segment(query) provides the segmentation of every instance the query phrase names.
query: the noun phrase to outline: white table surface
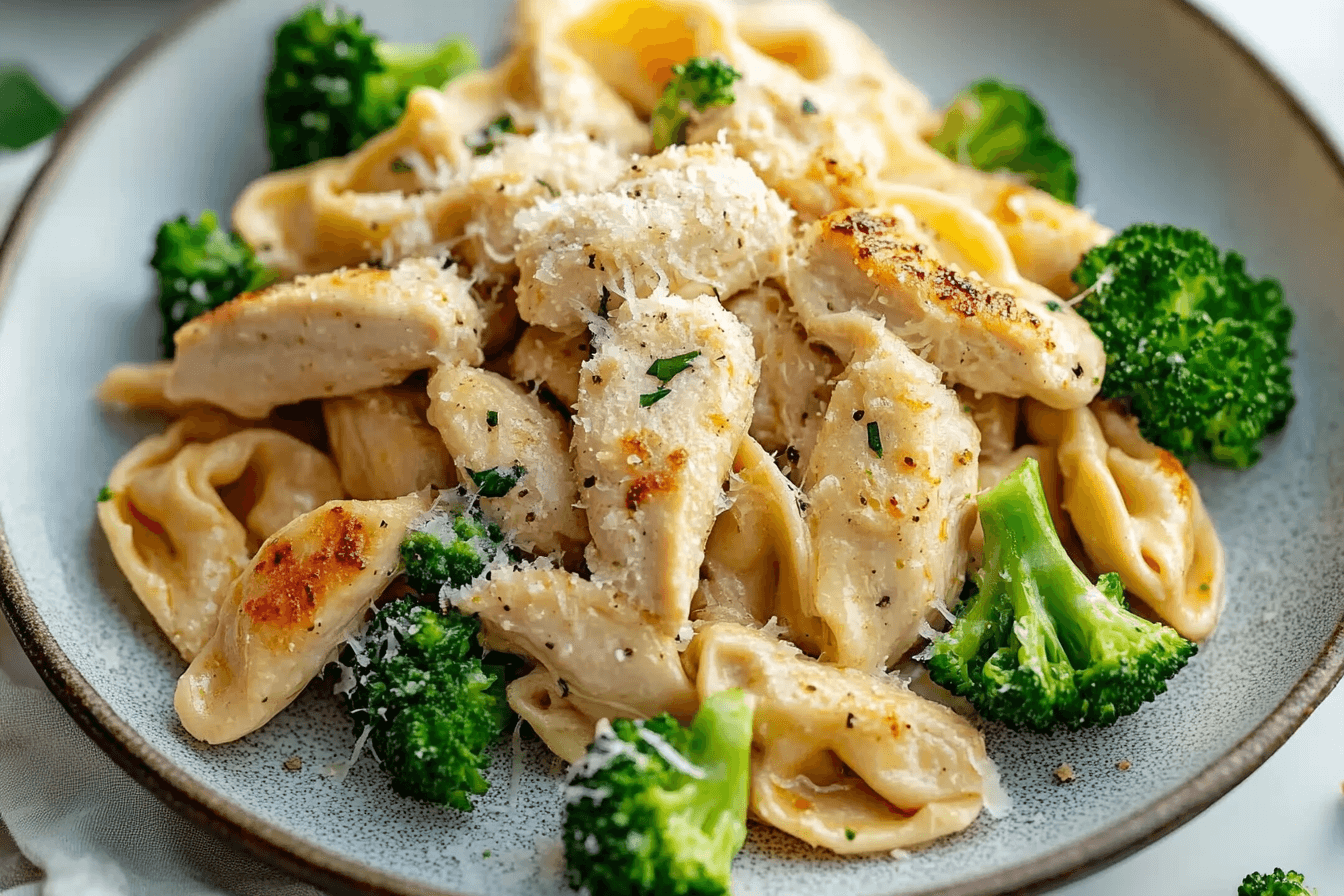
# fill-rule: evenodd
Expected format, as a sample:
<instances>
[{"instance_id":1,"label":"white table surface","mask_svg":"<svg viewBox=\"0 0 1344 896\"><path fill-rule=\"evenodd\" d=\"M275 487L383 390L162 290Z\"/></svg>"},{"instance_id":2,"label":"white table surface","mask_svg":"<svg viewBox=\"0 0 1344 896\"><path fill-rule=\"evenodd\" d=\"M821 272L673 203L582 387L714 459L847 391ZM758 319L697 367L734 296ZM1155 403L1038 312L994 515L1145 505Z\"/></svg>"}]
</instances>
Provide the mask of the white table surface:
<instances>
[{"instance_id":1,"label":"white table surface","mask_svg":"<svg viewBox=\"0 0 1344 896\"><path fill-rule=\"evenodd\" d=\"M1245 873L1280 866L1296 868L1326 896L1344 895L1344 689L1335 691L1279 752L1234 791L1177 832L1115 866L1057 891L1057 896L1232 896ZM48 0L0 0L0 62L19 61L33 69L64 104L73 105L136 43L185 5L184 0L69 0L55 5ZM1339 147L1344 147L1344 0L1196 0L1259 54L1311 109ZM4 221L22 189L46 154L46 143L22 153L0 157L0 221ZM0 666L17 681L42 686L4 622L0 620Z\"/></svg>"}]
</instances>

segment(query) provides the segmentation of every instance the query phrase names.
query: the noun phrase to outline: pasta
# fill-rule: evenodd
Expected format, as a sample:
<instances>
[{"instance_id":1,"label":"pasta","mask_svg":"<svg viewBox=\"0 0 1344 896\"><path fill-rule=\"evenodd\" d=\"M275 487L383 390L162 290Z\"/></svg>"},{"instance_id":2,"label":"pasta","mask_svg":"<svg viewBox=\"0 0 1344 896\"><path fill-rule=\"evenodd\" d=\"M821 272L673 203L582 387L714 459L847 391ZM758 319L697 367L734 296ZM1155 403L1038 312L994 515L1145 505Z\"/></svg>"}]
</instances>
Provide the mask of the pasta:
<instances>
[{"instance_id":1,"label":"pasta","mask_svg":"<svg viewBox=\"0 0 1344 896\"><path fill-rule=\"evenodd\" d=\"M261 176L240 194L231 213L237 233L282 279L196 316L177 331L172 359L115 367L97 392L104 403L167 414L166 430L139 443L111 470L98 519L130 586L186 662L173 703L188 734L211 744L231 742L267 724L340 654L359 658L372 609L406 597L480 619L480 647L516 656L504 696L557 757L578 763L610 718L691 720L706 697L741 688L754 711L749 810L762 822L841 855L913 848L966 828L997 795L983 736L920 666L985 552L975 497L1034 460L1061 543L1088 573L1117 572L1127 590L1187 639L1207 638L1224 606L1224 552L1193 480L1175 458L1144 440L1123 407L1098 399L1107 353L1066 298L1080 254L1111 235L1087 213L1004 175L979 172L939 155L926 141L939 116L861 31L817 0L763 0L745 12L729 0L520 0L509 50L495 66L409 93L399 123L343 156ZM729 101L695 109L674 144L656 151L650 122L675 67L698 55L726 62L738 77ZM439 578L417 578L420 539L439 540L456 566Z\"/></svg>"}]
</instances>

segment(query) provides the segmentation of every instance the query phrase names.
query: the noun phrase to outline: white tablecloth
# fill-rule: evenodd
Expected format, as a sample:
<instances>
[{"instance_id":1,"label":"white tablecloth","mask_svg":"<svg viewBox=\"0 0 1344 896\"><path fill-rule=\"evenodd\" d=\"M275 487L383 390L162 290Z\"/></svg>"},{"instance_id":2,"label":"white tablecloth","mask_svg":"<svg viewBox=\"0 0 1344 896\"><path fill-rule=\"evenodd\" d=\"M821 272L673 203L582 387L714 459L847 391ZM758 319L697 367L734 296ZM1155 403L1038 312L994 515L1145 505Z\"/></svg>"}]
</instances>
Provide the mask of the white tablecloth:
<instances>
[{"instance_id":1,"label":"white tablecloth","mask_svg":"<svg viewBox=\"0 0 1344 896\"><path fill-rule=\"evenodd\" d=\"M313 888L293 882L194 828L127 777L84 736L43 687L4 622L0 625L0 896L136 894L316 894ZM1344 895L1344 748L1344 691L1341 687L1266 765L1194 822L1116 866L1058 891L1058 896L1232 896L1243 874L1280 865L1300 870L1328 896ZM108 0L53 3L48 0L4 0L0 18L0 62L15 60L30 66L66 105L76 103L127 50L186 4L181 0ZM1344 3L1339 0L1200 0L1200 4L1250 44L1314 111L1338 144L1344 147ZM46 154L46 144L13 156L0 156L0 222Z\"/></svg>"}]
</instances>

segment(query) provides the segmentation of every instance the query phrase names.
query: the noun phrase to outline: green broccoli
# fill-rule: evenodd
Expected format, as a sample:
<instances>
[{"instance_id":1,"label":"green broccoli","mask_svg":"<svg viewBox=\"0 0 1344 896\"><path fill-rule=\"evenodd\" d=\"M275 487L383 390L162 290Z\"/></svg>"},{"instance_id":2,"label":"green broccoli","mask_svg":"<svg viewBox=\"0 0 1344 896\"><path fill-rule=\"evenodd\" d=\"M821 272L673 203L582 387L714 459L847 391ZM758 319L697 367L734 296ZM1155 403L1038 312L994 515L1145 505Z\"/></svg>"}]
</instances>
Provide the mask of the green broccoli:
<instances>
[{"instance_id":1,"label":"green broccoli","mask_svg":"<svg viewBox=\"0 0 1344 896\"><path fill-rule=\"evenodd\" d=\"M932 680L971 702L984 718L1038 731L1108 725L1166 690L1166 681L1182 668L1197 648L1168 627L1141 618L1126 610L1120 578L1113 573L1103 575L1095 586L1070 560L1053 527L1035 459L1029 458L1001 483L979 495L979 511L984 533L984 564L977 577L978 591L962 602L953 628L930 645L928 666Z\"/></svg>"},{"instance_id":2,"label":"green broccoli","mask_svg":"<svg viewBox=\"0 0 1344 896\"><path fill-rule=\"evenodd\" d=\"M496 556L503 542L502 531L495 525L487 521L475 510L457 509L448 513L431 517L422 530L409 532L401 543L400 552L408 583L423 595L436 595L443 586L464 587L480 575Z\"/></svg>"},{"instance_id":3,"label":"green broccoli","mask_svg":"<svg viewBox=\"0 0 1344 896\"><path fill-rule=\"evenodd\" d=\"M265 85L264 104L267 135L273 171L351 152L373 136L395 125L402 115L409 92L419 86L437 87L479 65L472 45L463 38L449 38L433 45L390 45L365 29L362 18L322 3L303 8L280 27L275 36L274 61Z\"/></svg>"},{"instance_id":4,"label":"green broccoli","mask_svg":"<svg viewBox=\"0 0 1344 896\"><path fill-rule=\"evenodd\" d=\"M1130 400L1144 436L1184 460L1197 456L1242 469L1258 461L1262 438L1283 426L1295 401L1287 361L1293 316L1277 280L1250 278L1240 255L1220 252L1201 232L1154 224L1136 224L1084 255L1072 276L1087 292L1077 307L1106 347L1107 367L1101 395Z\"/></svg>"},{"instance_id":5,"label":"green broccoli","mask_svg":"<svg viewBox=\"0 0 1344 896\"><path fill-rule=\"evenodd\" d=\"M246 292L264 287L277 280L277 273L257 260L251 248L236 235L222 229L214 212L206 209L195 224L185 216L162 224L155 239L155 250L150 262L157 275L159 308L164 322L163 349L165 357L174 356L174 333L188 321Z\"/></svg>"},{"instance_id":6,"label":"green broccoli","mask_svg":"<svg viewBox=\"0 0 1344 896\"><path fill-rule=\"evenodd\" d=\"M614 896L714 896L728 893L731 861L744 843L753 713L742 691L728 690L706 698L688 731L666 713L645 722L620 719L601 727L585 758L572 767L563 836L570 885L590 893Z\"/></svg>"},{"instance_id":7,"label":"green broccoli","mask_svg":"<svg viewBox=\"0 0 1344 896\"><path fill-rule=\"evenodd\" d=\"M1270 874L1251 873L1244 879L1237 892L1237 896L1315 896L1316 890L1306 888L1302 874L1277 868Z\"/></svg>"},{"instance_id":8,"label":"green broccoli","mask_svg":"<svg viewBox=\"0 0 1344 896\"><path fill-rule=\"evenodd\" d=\"M1020 88L990 78L978 81L963 89L950 103L940 130L929 140L934 149L957 162L988 172L1009 172L1023 176L1028 183L1064 202L1076 202L1078 178L1072 153L1053 133L1042 108Z\"/></svg>"},{"instance_id":9,"label":"green broccoli","mask_svg":"<svg viewBox=\"0 0 1344 896\"><path fill-rule=\"evenodd\" d=\"M484 661L478 639L480 620L451 611L443 615L407 597L383 607L375 616L362 638L347 644L341 661L353 674L353 682L346 686L346 705L357 734L367 733L395 792L469 812L473 807L471 796L485 793L490 785L481 772L488 764L487 749L508 726L511 716L505 697L506 666Z\"/></svg>"},{"instance_id":10,"label":"green broccoli","mask_svg":"<svg viewBox=\"0 0 1344 896\"><path fill-rule=\"evenodd\" d=\"M670 145L684 143L686 130L691 118L691 110L700 111L716 106L727 106L736 101L731 87L742 75L725 62L707 57L693 57L684 63L672 66L672 75L651 115L651 129L655 148L660 151Z\"/></svg>"}]
</instances>

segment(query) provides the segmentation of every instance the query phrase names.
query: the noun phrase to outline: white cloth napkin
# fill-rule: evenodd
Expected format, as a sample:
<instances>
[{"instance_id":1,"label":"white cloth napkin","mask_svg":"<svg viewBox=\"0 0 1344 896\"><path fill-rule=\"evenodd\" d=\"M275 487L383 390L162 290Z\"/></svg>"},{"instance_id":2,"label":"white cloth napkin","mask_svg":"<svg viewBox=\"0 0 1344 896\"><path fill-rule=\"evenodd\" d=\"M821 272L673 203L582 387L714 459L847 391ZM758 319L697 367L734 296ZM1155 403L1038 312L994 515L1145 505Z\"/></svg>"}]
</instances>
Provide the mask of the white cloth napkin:
<instances>
[{"instance_id":1,"label":"white cloth napkin","mask_svg":"<svg viewBox=\"0 0 1344 896\"><path fill-rule=\"evenodd\" d=\"M48 691L18 684L0 668L0 896L214 896L220 894L283 896L321 896L320 892L244 854L188 822L129 777L84 735ZM0 654L18 649L6 625L0 620Z\"/></svg>"}]
</instances>

